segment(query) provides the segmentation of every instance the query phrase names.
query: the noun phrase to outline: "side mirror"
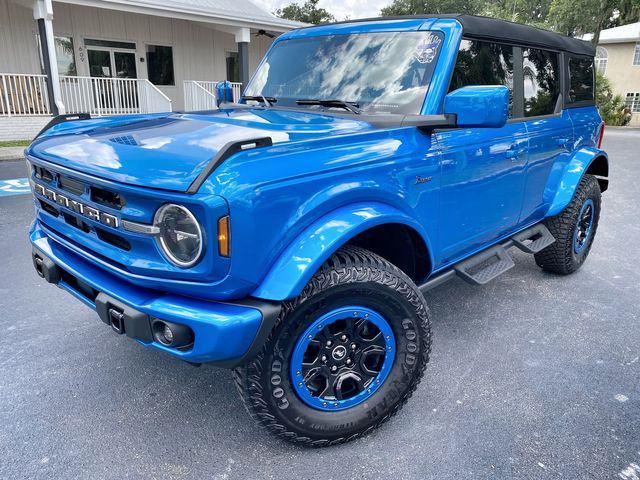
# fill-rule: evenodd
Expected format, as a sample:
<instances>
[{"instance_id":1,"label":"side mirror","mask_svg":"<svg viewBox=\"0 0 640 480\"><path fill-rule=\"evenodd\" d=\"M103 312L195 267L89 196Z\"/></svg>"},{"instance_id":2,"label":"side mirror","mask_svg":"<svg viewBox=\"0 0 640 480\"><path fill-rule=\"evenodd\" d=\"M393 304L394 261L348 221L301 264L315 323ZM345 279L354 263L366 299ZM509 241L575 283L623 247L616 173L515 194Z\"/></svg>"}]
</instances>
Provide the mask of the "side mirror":
<instances>
[{"instance_id":1,"label":"side mirror","mask_svg":"<svg viewBox=\"0 0 640 480\"><path fill-rule=\"evenodd\" d=\"M450 93L445 97L444 110L445 114L455 114L457 119L456 123L457 127L483 127L498 128L504 126L508 118L509 104L509 89L505 86L466 86Z\"/></svg>"},{"instance_id":2,"label":"side mirror","mask_svg":"<svg viewBox=\"0 0 640 480\"><path fill-rule=\"evenodd\" d=\"M233 90L231 84L227 80L222 82L218 82L215 87L216 91L216 102L218 107L223 103L228 103L233 102Z\"/></svg>"}]
</instances>

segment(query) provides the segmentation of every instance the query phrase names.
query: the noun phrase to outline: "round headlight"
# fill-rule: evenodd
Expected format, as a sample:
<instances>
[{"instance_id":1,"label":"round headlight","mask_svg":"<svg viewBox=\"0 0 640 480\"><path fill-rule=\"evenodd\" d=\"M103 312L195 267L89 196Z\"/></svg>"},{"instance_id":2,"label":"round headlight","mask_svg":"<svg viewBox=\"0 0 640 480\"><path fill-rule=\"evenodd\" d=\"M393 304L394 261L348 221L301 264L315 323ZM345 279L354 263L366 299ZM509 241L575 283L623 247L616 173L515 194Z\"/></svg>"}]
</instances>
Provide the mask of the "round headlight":
<instances>
[{"instance_id":1,"label":"round headlight","mask_svg":"<svg viewBox=\"0 0 640 480\"><path fill-rule=\"evenodd\" d=\"M157 212L154 219L154 224L159 230L157 239L162 251L171 262L182 268L186 268L195 264L200 258L203 248L203 240L201 228L193 214L187 208L174 204L168 204L161 207Z\"/></svg>"}]
</instances>

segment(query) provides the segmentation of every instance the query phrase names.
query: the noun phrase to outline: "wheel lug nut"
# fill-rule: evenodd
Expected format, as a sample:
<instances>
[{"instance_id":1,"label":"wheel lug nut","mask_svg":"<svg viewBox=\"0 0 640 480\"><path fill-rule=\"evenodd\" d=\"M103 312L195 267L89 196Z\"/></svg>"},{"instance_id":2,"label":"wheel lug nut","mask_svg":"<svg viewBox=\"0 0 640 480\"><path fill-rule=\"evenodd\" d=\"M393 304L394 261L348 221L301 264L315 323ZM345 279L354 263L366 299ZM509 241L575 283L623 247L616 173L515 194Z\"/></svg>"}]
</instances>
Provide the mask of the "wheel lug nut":
<instances>
[{"instance_id":1,"label":"wheel lug nut","mask_svg":"<svg viewBox=\"0 0 640 480\"><path fill-rule=\"evenodd\" d=\"M342 341L346 341L347 339L347 337L344 333L341 337L341 338Z\"/></svg>"},{"instance_id":2,"label":"wheel lug nut","mask_svg":"<svg viewBox=\"0 0 640 480\"><path fill-rule=\"evenodd\" d=\"M322 355L321 357L321 361L326 362L327 358L326 355Z\"/></svg>"},{"instance_id":3,"label":"wheel lug nut","mask_svg":"<svg viewBox=\"0 0 640 480\"><path fill-rule=\"evenodd\" d=\"M346 362L347 365L351 365L352 362L351 359L347 359Z\"/></svg>"},{"instance_id":4,"label":"wheel lug nut","mask_svg":"<svg viewBox=\"0 0 640 480\"><path fill-rule=\"evenodd\" d=\"M327 340L326 345L328 347L330 347L332 345L332 341L331 340Z\"/></svg>"},{"instance_id":5,"label":"wheel lug nut","mask_svg":"<svg viewBox=\"0 0 640 480\"><path fill-rule=\"evenodd\" d=\"M354 350L357 348L357 345L354 343L351 344L351 349Z\"/></svg>"},{"instance_id":6,"label":"wheel lug nut","mask_svg":"<svg viewBox=\"0 0 640 480\"><path fill-rule=\"evenodd\" d=\"M336 367L335 365L331 367L331 371L336 371L337 369L337 365Z\"/></svg>"}]
</instances>

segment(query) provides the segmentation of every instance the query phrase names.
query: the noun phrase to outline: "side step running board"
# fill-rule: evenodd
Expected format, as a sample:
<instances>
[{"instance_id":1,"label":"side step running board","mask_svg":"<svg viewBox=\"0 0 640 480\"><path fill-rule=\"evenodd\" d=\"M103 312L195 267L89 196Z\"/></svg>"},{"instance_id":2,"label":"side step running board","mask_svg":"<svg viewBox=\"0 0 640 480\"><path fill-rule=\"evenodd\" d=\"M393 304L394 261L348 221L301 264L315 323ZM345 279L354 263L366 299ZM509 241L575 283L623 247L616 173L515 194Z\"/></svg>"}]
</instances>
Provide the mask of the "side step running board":
<instances>
[{"instance_id":1,"label":"side step running board","mask_svg":"<svg viewBox=\"0 0 640 480\"><path fill-rule=\"evenodd\" d=\"M556 240L543 223L539 223L515 235L511 238L474 255L454 265L443 272L436 275L420 286L421 291L426 292L458 276L470 284L479 285L484 285L510 269L516 264L507 250L514 246L526 253L533 254L538 252L552 244Z\"/></svg>"},{"instance_id":2,"label":"side step running board","mask_svg":"<svg viewBox=\"0 0 640 480\"><path fill-rule=\"evenodd\" d=\"M459 276L469 283L479 285L483 285L515 266L514 261L503 245L496 245L457 264L453 267L457 274Z\"/></svg>"},{"instance_id":3,"label":"side step running board","mask_svg":"<svg viewBox=\"0 0 640 480\"><path fill-rule=\"evenodd\" d=\"M513 236L512 238L514 245L526 253L532 254L537 253L555 242L555 239L544 224L539 223Z\"/></svg>"}]
</instances>

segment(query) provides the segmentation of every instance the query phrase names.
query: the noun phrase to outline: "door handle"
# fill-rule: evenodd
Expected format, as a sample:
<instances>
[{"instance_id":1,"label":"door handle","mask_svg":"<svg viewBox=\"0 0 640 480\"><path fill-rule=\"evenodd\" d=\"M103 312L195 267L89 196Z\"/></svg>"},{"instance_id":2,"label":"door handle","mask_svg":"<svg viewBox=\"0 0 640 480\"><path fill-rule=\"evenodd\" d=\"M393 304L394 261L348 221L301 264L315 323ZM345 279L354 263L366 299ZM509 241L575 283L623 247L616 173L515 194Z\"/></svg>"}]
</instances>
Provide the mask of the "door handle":
<instances>
[{"instance_id":1,"label":"door handle","mask_svg":"<svg viewBox=\"0 0 640 480\"><path fill-rule=\"evenodd\" d=\"M515 160L524 152L524 149L518 148L517 144L513 144L505 153L506 158L510 159Z\"/></svg>"}]
</instances>

